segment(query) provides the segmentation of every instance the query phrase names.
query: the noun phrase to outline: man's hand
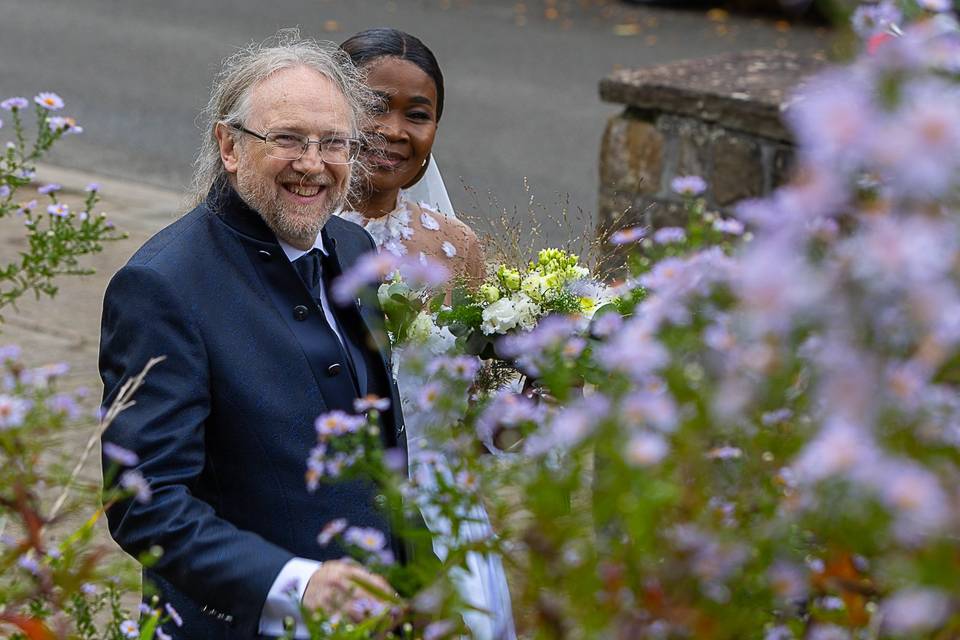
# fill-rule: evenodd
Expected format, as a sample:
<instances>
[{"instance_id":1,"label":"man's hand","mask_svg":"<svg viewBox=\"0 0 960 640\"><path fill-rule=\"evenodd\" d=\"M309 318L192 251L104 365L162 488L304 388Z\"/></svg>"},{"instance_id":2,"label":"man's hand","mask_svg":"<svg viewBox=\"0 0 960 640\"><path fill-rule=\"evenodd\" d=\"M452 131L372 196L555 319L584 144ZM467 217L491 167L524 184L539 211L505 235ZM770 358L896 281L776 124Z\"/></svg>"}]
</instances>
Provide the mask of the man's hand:
<instances>
[{"instance_id":1,"label":"man's hand","mask_svg":"<svg viewBox=\"0 0 960 640\"><path fill-rule=\"evenodd\" d=\"M380 576L369 572L357 562L349 558L339 560L325 561L311 576L303 596L302 603L309 610L321 609L328 614L338 612L346 615L355 622L359 622L370 614L367 606L357 606L360 600L372 600L389 609L392 603L382 597L384 593L388 596L395 594L395 590ZM364 588L365 584L379 593L372 593Z\"/></svg>"}]
</instances>

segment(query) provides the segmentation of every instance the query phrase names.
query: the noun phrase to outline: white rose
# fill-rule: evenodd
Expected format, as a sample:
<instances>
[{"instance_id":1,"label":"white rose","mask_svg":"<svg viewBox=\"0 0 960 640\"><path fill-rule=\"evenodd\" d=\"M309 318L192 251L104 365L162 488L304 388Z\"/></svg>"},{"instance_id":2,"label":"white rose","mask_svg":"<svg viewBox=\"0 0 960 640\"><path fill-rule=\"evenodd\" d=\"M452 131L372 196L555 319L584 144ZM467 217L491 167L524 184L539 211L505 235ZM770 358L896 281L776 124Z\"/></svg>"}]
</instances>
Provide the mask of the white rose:
<instances>
[{"instance_id":1,"label":"white rose","mask_svg":"<svg viewBox=\"0 0 960 640\"><path fill-rule=\"evenodd\" d=\"M517 326L519 319L519 315L511 298L501 298L484 309L482 313L482 319L481 330L487 335L497 333L501 334Z\"/></svg>"},{"instance_id":2,"label":"white rose","mask_svg":"<svg viewBox=\"0 0 960 640\"><path fill-rule=\"evenodd\" d=\"M391 283L387 282L383 282L378 288L378 299L382 307L389 301L389 295L388 291Z\"/></svg>"},{"instance_id":3,"label":"white rose","mask_svg":"<svg viewBox=\"0 0 960 640\"><path fill-rule=\"evenodd\" d=\"M456 338L449 330L448 327L438 327L434 324L432 332L427 344L429 350L435 355L447 353L455 346Z\"/></svg>"},{"instance_id":4,"label":"white rose","mask_svg":"<svg viewBox=\"0 0 960 640\"><path fill-rule=\"evenodd\" d=\"M540 307L525 294L515 294L512 298L513 302L518 318L517 322L524 330L529 330L534 328L542 312Z\"/></svg>"},{"instance_id":5,"label":"white rose","mask_svg":"<svg viewBox=\"0 0 960 640\"><path fill-rule=\"evenodd\" d=\"M420 312L411 324L408 331L408 336L410 340L415 342L424 343L428 341L435 330L436 326L428 313Z\"/></svg>"}]
</instances>

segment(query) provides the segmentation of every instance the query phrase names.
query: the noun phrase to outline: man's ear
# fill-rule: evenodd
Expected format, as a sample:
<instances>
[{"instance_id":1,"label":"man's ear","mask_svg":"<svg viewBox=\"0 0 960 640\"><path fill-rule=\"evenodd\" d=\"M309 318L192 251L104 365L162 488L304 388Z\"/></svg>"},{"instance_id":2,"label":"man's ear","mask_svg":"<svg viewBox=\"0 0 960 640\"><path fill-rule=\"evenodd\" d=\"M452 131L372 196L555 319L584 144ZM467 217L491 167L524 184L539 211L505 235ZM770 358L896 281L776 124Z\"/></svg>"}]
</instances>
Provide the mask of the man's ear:
<instances>
[{"instance_id":1,"label":"man's ear","mask_svg":"<svg viewBox=\"0 0 960 640\"><path fill-rule=\"evenodd\" d=\"M219 148L221 160L224 168L227 173L236 174L238 167L237 142L233 134L225 123L216 123L214 133L217 140Z\"/></svg>"}]
</instances>

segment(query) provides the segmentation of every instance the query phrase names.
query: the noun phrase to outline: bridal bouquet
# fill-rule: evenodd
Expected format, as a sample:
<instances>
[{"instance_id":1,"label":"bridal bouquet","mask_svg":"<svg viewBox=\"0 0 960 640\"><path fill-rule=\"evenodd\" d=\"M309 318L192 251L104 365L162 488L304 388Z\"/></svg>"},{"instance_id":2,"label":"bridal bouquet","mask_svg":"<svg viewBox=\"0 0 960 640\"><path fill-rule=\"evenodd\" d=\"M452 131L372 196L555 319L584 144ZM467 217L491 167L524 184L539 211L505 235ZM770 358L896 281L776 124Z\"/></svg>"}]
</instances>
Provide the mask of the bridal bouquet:
<instances>
[{"instance_id":1,"label":"bridal bouquet","mask_svg":"<svg viewBox=\"0 0 960 640\"><path fill-rule=\"evenodd\" d=\"M413 342L427 344L434 353L444 353L455 346L467 353L489 359L501 357L496 351L495 343L501 336L533 330L543 318L550 315L573 315L589 320L599 309L615 300L613 291L593 276L587 268L580 265L578 257L560 249L548 248L540 251L535 259L522 269L501 263L480 286L472 289L462 286L455 287L449 304L444 304L445 295L414 288L399 275L379 287L379 298L387 319L387 328L394 344Z\"/></svg>"}]
</instances>

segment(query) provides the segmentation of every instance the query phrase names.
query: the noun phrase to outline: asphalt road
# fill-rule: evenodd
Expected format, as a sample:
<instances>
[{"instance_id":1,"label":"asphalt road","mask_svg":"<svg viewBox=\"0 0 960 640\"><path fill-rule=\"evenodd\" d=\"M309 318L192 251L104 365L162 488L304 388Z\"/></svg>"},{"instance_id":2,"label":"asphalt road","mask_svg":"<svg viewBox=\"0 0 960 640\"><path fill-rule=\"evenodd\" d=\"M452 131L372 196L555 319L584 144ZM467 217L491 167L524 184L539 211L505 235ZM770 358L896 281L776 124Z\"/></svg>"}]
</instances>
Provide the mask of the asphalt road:
<instances>
[{"instance_id":1,"label":"asphalt road","mask_svg":"<svg viewBox=\"0 0 960 640\"><path fill-rule=\"evenodd\" d=\"M339 42L358 30L374 26L394 26L421 36L436 52L447 79L447 101L436 150L455 206L469 215L493 218L516 210L527 217L567 204L590 220L596 205L598 148L605 122L619 108L599 102L597 82L616 66L642 66L736 50L777 47L808 51L825 49L829 35L822 30L761 19L633 6L609 0L280 0L197 1L193 0L1 0L0 11L0 97L56 90L67 102L66 114L76 116L87 132L63 142L51 160L60 165L182 190L188 183L200 134L195 121L220 60L248 41L264 39L280 27L299 26L305 34ZM532 196L542 205L525 215Z\"/></svg>"}]
</instances>

